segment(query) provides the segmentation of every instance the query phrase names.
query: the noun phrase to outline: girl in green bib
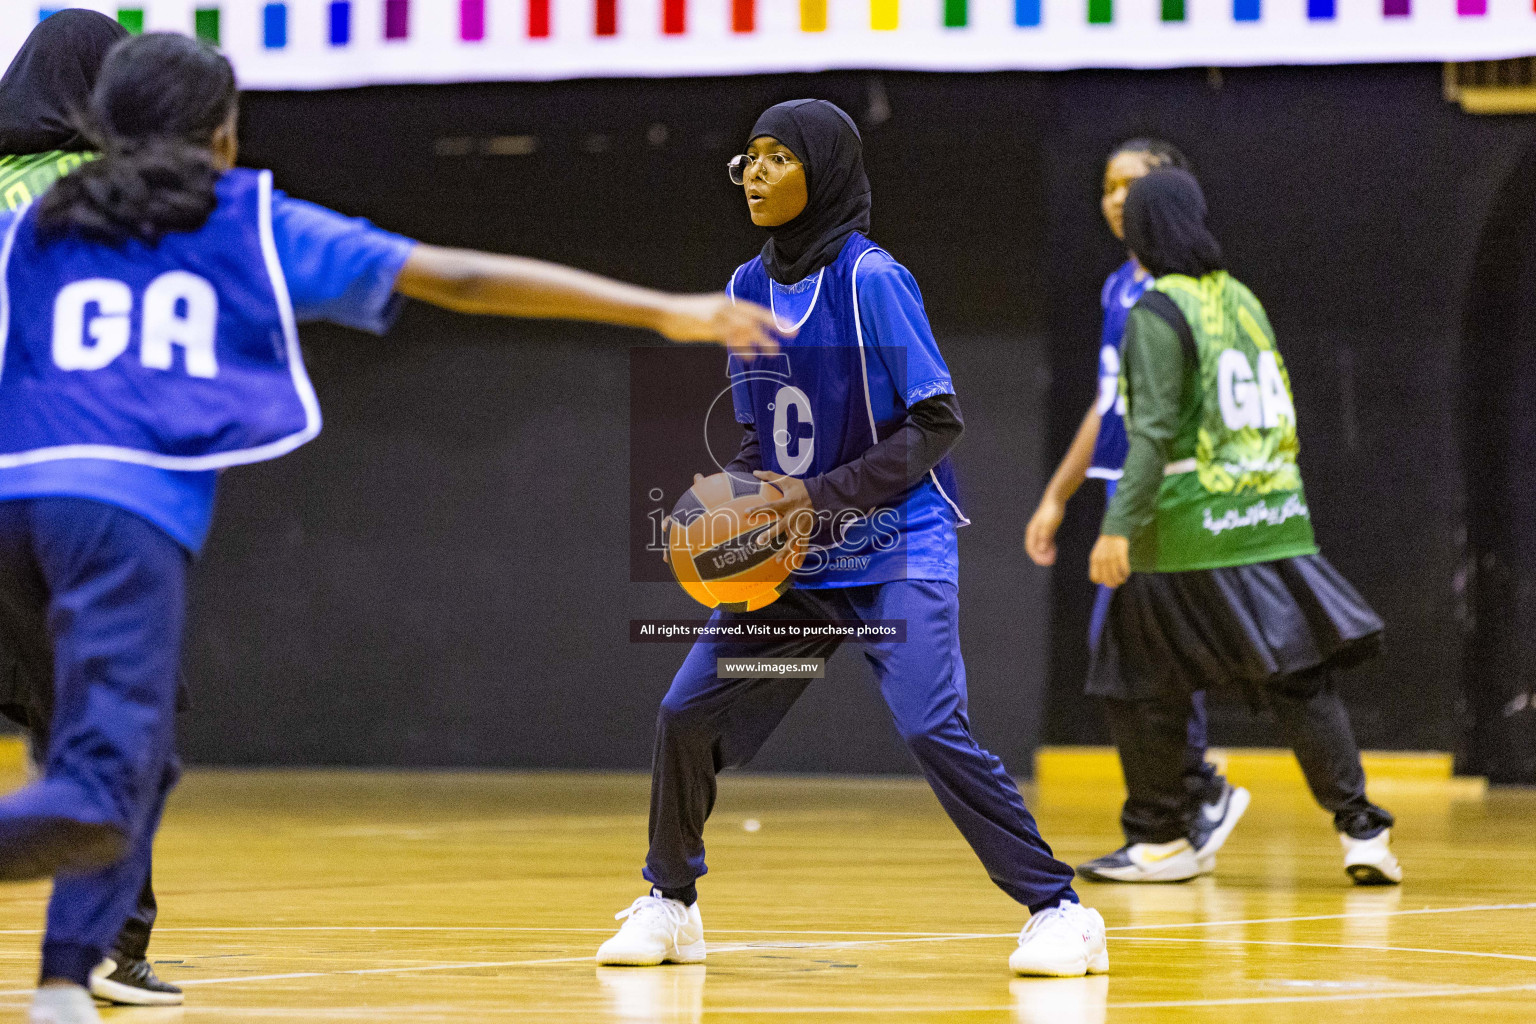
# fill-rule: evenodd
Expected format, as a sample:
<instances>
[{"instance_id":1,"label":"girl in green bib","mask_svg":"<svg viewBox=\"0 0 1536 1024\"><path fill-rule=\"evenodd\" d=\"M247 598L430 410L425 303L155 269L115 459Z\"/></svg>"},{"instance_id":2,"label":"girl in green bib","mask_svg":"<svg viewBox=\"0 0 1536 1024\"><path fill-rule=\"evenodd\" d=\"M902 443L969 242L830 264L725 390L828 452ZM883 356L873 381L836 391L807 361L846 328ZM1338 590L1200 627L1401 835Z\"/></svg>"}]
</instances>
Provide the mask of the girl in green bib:
<instances>
[{"instance_id":1,"label":"girl in green bib","mask_svg":"<svg viewBox=\"0 0 1536 1024\"><path fill-rule=\"evenodd\" d=\"M1358 747L1331 674L1377 653L1383 623L1343 577L1318 553L1298 463L1299 439L1290 382L1265 311L1255 295L1226 271L1220 246L1206 227L1206 205L1197 181L1184 170L1157 169L1131 186L1124 210L1125 241L1156 282L1132 310L1126 329L1121 387L1126 395L1129 448L1124 473L1089 562L1093 581L1117 588L1089 672L1088 692L1104 699L1129 790L1123 818L1129 844L1114 855L1135 864L1186 855L1194 812L1181 777L1191 694L1218 684L1237 684L1256 702L1271 707L1319 803L1334 814L1349 875L1359 884L1396 884L1403 874L1388 845L1392 815L1368 801Z\"/></svg>"}]
</instances>

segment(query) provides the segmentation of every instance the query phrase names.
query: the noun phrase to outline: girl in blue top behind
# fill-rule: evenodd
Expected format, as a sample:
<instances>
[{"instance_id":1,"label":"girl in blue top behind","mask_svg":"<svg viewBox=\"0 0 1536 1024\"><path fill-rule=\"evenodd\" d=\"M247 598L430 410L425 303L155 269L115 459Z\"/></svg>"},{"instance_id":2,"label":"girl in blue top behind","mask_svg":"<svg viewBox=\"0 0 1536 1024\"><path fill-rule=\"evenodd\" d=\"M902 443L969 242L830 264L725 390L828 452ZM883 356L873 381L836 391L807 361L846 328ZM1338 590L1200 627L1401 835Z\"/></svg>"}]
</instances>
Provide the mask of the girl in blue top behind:
<instances>
[{"instance_id":1,"label":"girl in blue top behind","mask_svg":"<svg viewBox=\"0 0 1536 1024\"><path fill-rule=\"evenodd\" d=\"M1114 495L1128 449L1120 375L1123 336L1131 309L1153 282L1152 276L1128 253L1126 261L1108 276L1101 291L1102 321L1098 365L1098 391L1072 443L1049 482L1026 528L1025 551L1037 565L1052 566L1056 558L1055 535L1063 519L1067 502L1087 478L1104 480L1107 501ZM1192 694L1183 769L1184 784L1190 803L1191 835L1173 855L1148 855L1147 827L1129 807L1121 819L1127 842L1121 849L1079 866L1080 875L1098 881L1145 882L1177 882L1214 871L1216 855L1248 805L1248 791L1232 787L1206 759L1207 734L1204 691ZM1184 154L1167 141L1151 138L1133 138L1120 143L1110 155L1104 170L1101 207L1107 225L1117 240L1124 241L1123 212L1129 187L1157 167L1189 168ZM1114 590L1101 585L1096 592L1089 628L1090 648L1096 647Z\"/></svg>"},{"instance_id":2,"label":"girl in blue top behind","mask_svg":"<svg viewBox=\"0 0 1536 1024\"><path fill-rule=\"evenodd\" d=\"M867 237L871 202L858 132L848 114L826 101L802 100L777 105L761 115L730 171L743 190L752 220L771 234L761 253L733 274L730 295L771 307L781 326L799 331L781 354L733 371L733 406L744 431L742 450L727 472L773 481L784 497L763 504L810 538L809 556L780 600L755 613L717 609L710 623L727 626L789 619L844 623L898 620L905 625L905 637L864 642L863 652L897 727L936 795L998 886L1032 912L1009 963L1019 974L1068 976L1108 970L1102 918L1076 901L1070 867L1054 858L1003 765L971 736L958 628L958 527L964 525L947 456L962 431L958 401L911 274ZM720 678L718 659L825 658L841 646L837 637L793 641L701 641L689 652L659 710L653 768L649 852L643 874L654 888L619 915L626 923L597 953L598 963L644 966L704 960L705 944L695 881L706 872L703 828L715 801L718 771L750 761L809 683L805 678Z\"/></svg>"},{"instance_id":3,"label":"girl in blue top behind","mask_svg":"<svg viewBox=\"0 0 1536 1024\"><path fill-rule=\"evenodd\" d=\"M30 1013L33 1024L87 1024L99 1020L84 986L132 908L166 796L178 777L173 728L188 560L207 536L218 470L284 454L314 437L321 427L318 403L304 370L296 329L301 321L321 319L377 332L388 328L402 294L466 312L582 319L653 328L678 341L722 340L742 355L774 350L769 312L719 295L670 296L542 262L424 246L275 192L268 173L235 169L237 89L230 64L212 48L183 36L152 33L118 44L104 62L86 114L100 156L54 186L35 204L0 221L0 582L46 605L55 661L55 712L43 779L0 800L0 880L56 877L43 947L42 981Z\"/></svg>"}]
</instances>

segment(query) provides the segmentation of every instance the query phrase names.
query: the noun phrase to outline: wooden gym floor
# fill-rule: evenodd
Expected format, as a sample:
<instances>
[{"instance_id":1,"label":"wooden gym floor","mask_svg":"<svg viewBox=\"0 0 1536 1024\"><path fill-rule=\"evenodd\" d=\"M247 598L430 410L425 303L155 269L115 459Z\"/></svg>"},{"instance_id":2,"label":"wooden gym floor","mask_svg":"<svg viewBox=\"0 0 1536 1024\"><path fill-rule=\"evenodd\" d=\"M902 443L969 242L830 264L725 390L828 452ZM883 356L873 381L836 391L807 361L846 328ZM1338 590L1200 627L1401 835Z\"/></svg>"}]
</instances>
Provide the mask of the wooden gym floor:
<instances>
[{"instance_id":1,"label":"wooden gym floor","mask_svg":"<svg viewBox=\"0 0 1536 1024\"><path fill-rule=\"evenodd\" d=\"M161 975L187 988L185 1009L106 1011L107 1022L556 1022L843 1021L1059 1024L1148 1021L1338 1022L1405 1018L1486 1024L1536 1019L1536 791L1491 791L1446 777L1443 759L1373 758L1373 794L1400 816L1395 838L1409 881L1398 890L1349 887L1328 818L1309 802L1287 757L1234 754L1227 771L1256 797L1212 877L1181 886L1082 886L1110 925L1111 976L1078 980L1014 980L1005 964L1023 913L990 884L921 781L728 776L709 832L713 873L700 884L711 951L707 965L650 969L595 968L590 954L614 926L611 915L644 891L637 869L644 852L647 780L639 775L193 771L174 799L156 855L163 917L150 953ZM1106 752L1058 751L1043 755L1038 790L1027 794L1058 854L1077 862L1117 846L1118 781ZM34 970L45 886L0 889L0 1020L21 1020Z\"/></svg>"}]
</instances>

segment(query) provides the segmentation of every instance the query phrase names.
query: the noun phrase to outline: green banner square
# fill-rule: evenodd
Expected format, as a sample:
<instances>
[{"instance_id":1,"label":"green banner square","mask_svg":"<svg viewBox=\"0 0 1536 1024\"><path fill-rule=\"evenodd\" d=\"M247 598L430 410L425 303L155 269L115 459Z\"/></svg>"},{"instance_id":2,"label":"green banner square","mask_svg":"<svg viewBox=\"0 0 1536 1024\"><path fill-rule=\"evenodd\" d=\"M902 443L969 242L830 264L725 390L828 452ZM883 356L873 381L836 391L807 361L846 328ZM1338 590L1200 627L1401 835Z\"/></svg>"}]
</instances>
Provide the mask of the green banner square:
<instances>
[{"instance_id":1,"label":"green banner square","mask_svg":"<svg viewBox=\"0 0 1536 1024\"><path fill-rule=\"evenodd\" d=\"M218 8L200 8L195 11L194 18L194 30L197 38L214 45L218 45L220 41L220 12Z\"/></svg>"}]
</instances>

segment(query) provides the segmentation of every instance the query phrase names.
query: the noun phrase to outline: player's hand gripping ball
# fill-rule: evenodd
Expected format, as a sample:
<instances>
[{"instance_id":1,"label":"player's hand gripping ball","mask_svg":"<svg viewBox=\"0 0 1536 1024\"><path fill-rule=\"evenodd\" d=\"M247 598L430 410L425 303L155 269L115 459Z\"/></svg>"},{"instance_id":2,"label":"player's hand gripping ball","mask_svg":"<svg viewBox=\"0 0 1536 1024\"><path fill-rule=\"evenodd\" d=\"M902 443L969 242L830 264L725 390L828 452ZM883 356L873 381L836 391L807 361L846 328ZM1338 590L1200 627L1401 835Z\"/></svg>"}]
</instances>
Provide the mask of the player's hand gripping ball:
<instances>
[{"instance_id":1,"label":"player's hand gripping ball","mask_svg":"<svg viewBox=\"0 0 1536 1024\"><path fill-rule=\"evenodd\" d=\"M721 473L700 479L682 496L664 525L668 562L676 579L688 594L707 607L736 612L756 610L770 605L793 584L792 572L805 561L806 537L780 529L780 518L769 510L748 511L764 501L780 498L783 492L771 482Z\"/></svg>"}]
</instances>

